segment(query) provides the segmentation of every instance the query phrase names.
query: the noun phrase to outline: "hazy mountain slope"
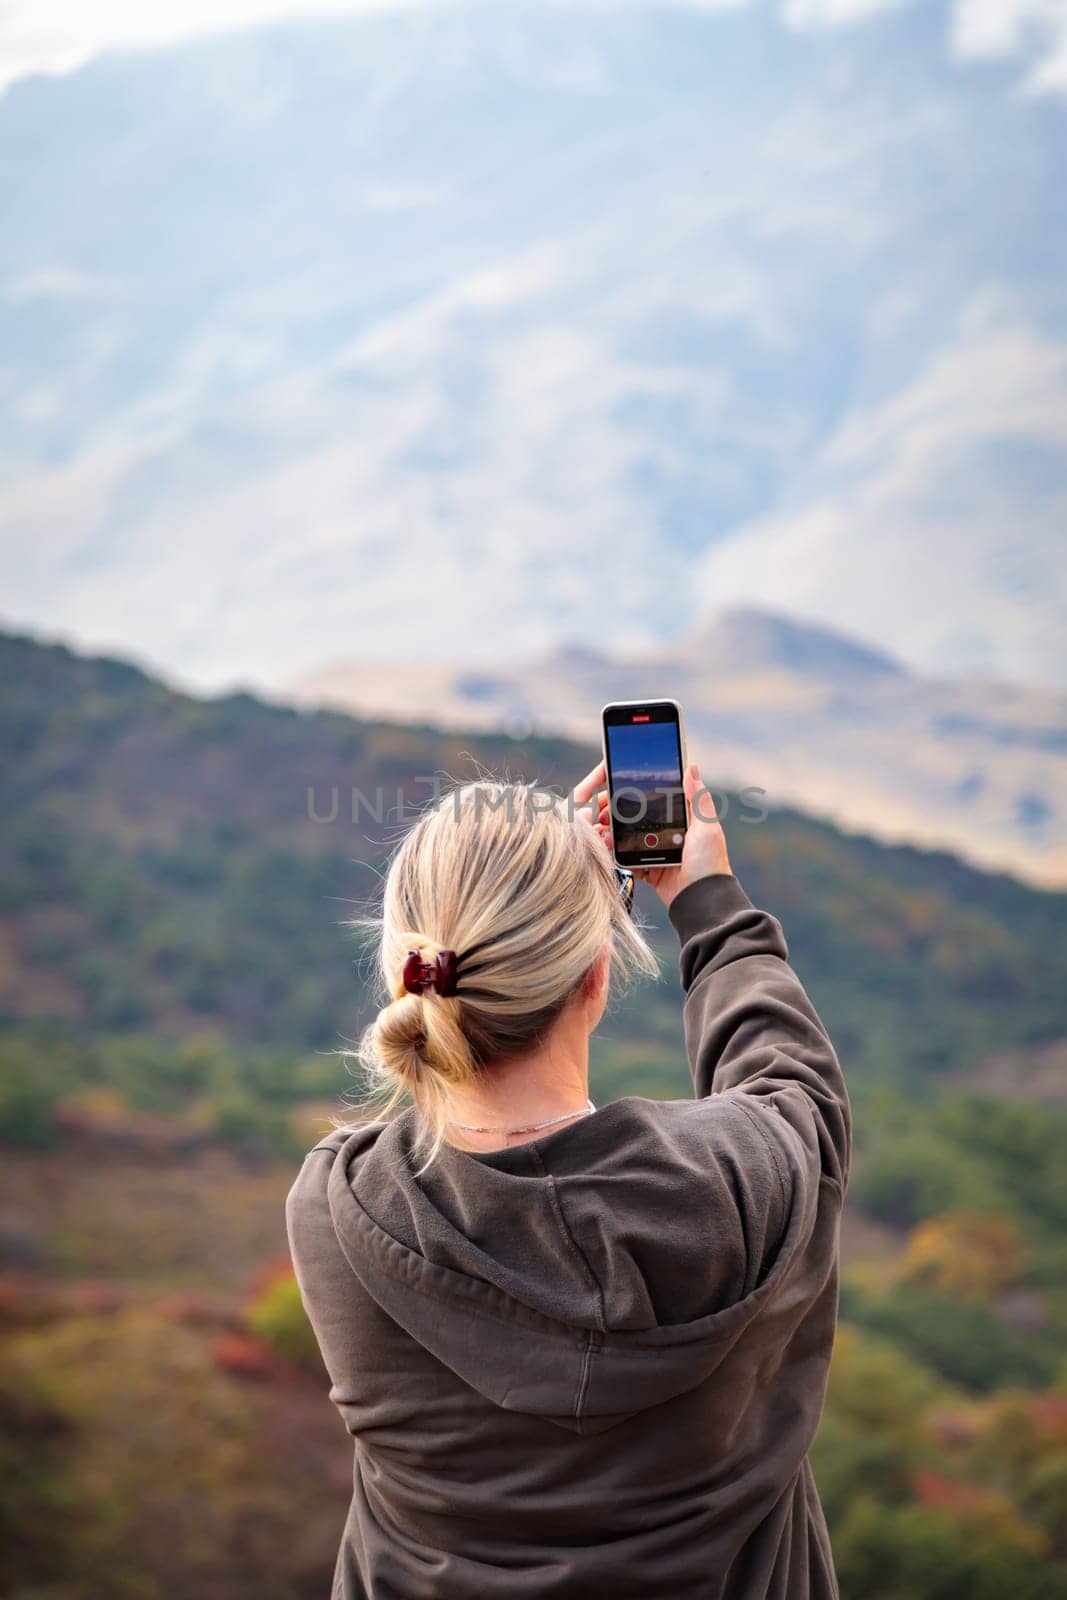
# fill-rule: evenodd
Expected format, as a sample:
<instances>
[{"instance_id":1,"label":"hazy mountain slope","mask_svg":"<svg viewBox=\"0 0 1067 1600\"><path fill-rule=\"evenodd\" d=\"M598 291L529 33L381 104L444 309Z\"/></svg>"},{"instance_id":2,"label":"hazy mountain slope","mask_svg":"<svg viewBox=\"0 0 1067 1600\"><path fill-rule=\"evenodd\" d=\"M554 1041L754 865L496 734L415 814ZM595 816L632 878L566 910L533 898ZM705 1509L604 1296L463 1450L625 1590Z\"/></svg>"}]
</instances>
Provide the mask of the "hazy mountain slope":
<instances>
[{"instance_id":1,"label":"hazy mountain slope","mask_svg":"<svg viewBox=\"0 0 1067 1600\"><path fill-rule=\"evenodd\" d=\"M462 736L269 706L245 696L202 702L171 692L122 662L80 658L18 637L0 636L0 742L8 757L0 771L0 1019L10 1029L42 1028L75 1041L89 1034L147 1031L174 1038L205 1030L240 1043L328 1047L355 1033L363 991L343 921L371 891L398 823L397 804L424 805L433 773L472 774L475 759L491 768L549 781L573 780L592 763L590 745L482 734ZM736 868L752 894L783 916L798 967L858 1077L884 1070L899 1084L974 1065L990 1054L1067 1035L1067 898L975 871L952 857L884 847L785 810L757 823L734 807L728 826ZM685 1080L672 934L663 939L667 981L638 986L604 1031L610 1083L681 1091ZM381 821L364 810L351 822L356 789L373 804L380 792Z\"/></svg>"},{"instance_id":2,"label":"hazy mountain slope","mask_svg":"<svg viewBox=\"0 0 1067 1600\"><path fill-rule=\"evenodd\" d=\"M1067 491L1067 224L1061 191L1067 101L1019 93L1016 70L956 61L945 0L890 8L849 28L818 28L820 8L622 5L455 1L105 58L64 79L25 79L0 99L0 538L11 555L4 618L136 654L197 685L272 684L325 658L352 654L490 660L582 640L669 640L723 601L769 602L853 630L925 667L1067 682L1061 542Z\"/></svg>"},{"instance_id":3,"label":"hazy mountain slope","mask_svg":"<svg viewBox=\"0 0 1067 1600\"><path fill-rule=\"evenodd\" d=\"M880 837L945 846L988 866L1011 869L1050 883L1067 883L1067 696L990 680L928 678L844 635L749 609L711 616L665 649L635 653L625 648L625 629L612 630L602 650L562 650L520 663L503 657L490 667L369 658L324 667L297 680L292 694L300 703L336 705L360 713L460 727L535 728L580 735L597 726L598 709L608 700L664 694L683 701L693 753L736 786L759 785L770 804L792 803Z\"/></svg>"}]
</instances>

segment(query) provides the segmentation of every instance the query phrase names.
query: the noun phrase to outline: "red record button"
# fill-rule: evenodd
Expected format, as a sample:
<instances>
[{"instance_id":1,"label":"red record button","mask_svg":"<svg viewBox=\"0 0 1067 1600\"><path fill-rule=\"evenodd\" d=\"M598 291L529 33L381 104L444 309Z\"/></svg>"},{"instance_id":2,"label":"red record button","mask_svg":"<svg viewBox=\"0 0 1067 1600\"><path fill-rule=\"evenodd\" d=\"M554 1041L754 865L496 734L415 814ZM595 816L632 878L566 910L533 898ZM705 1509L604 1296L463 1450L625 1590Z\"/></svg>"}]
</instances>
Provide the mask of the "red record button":
<instances>
[{"instance_id":1,"label":"red record button","mask_svg":"<svg viewBox=\"0 0 1067 1600\"><path fill-rule=\"evenodd\" d=\"M657 833L649 833L644 836L644 843L646 847L652 848L656 847L659 841Z\"/></svg>"}]
</instances>

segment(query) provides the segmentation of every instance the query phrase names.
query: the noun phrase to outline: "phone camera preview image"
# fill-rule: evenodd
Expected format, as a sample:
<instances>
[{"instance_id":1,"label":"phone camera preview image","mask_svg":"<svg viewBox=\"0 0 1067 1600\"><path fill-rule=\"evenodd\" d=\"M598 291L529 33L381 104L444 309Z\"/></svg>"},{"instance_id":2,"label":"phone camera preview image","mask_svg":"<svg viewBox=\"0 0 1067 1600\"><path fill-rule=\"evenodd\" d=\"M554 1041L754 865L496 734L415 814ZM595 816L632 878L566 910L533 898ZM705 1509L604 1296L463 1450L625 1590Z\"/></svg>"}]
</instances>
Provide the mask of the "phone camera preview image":
<instances>
[{"instance_id":1,"label":"phone camera preview image","mask_svg":"<svg viewBox=\"0 0 1067 1600\"><path fill-rule=\"evenodd\" d=\"M682 756L677 709L670 703L639 708L610 707L605 710L605 740L611 798L614 854L621 866L679 863L688 820L682 786Z\"/></svg>"}]
</instances>

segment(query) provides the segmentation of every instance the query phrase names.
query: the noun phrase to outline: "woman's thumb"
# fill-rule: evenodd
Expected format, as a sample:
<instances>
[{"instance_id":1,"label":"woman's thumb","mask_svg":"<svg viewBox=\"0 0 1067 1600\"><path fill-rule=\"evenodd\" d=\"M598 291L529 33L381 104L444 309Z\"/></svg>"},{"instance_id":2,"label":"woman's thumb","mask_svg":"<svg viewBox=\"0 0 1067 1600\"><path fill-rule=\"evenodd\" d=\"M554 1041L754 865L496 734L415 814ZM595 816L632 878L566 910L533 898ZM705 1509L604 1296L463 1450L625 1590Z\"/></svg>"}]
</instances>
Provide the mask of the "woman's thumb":
<instances>
[{"instance_id":1,"label":"woman's thumb","mask_svg":"<svg viewBox=\"0 0 1067 1600\"><path fill-rule=\"evenodd\" d=\"M686 769L683 780L684 791L691 821L696 818L704 822L714 822L717 814L713 797L702 779L698 766L691 762Z\"/></svg>"}]
</instances>

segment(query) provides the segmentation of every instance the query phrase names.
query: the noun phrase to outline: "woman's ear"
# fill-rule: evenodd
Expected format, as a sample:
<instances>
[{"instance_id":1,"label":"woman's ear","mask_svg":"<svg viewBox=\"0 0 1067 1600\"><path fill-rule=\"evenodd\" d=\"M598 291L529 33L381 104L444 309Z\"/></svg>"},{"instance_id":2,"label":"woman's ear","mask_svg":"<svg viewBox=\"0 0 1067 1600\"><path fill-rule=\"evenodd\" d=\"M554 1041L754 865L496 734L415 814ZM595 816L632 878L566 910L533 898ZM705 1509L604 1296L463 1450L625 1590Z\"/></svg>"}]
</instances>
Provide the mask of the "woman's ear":
<instances>
[{"instance_id":1,"label":"woman's ear","mask_svg":"<svg viewBox=\"0 0 1067 1600\"><path fill-rule=\"evenodd\" d=\"M606 1005L610 976L611 952L610 943L606 941L592 966L588 970L582 982L581 991L583 998L597 1008L598 1018Z\"/></svg>"}]
</instances>

